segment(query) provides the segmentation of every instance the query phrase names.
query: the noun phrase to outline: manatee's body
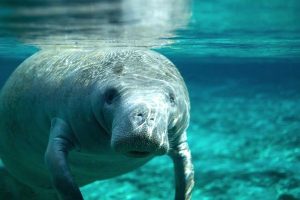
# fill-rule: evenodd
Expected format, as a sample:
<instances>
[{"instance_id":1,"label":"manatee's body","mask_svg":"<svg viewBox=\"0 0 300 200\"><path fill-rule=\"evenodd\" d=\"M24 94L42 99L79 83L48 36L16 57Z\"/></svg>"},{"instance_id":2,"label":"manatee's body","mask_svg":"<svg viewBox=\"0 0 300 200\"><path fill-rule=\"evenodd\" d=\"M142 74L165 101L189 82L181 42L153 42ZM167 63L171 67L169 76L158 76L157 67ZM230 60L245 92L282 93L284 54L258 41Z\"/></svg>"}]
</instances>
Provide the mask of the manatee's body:
<instances>
[{"instance_id":1,"label":"manatee's body","mask_svg":"<svg viewBox=\"0 0 300 200\"><path fill-rule=\"evenodd\" d=\"M187 92L182 78L172 63L162 56L149 50L129 49L115 49L113 50L92 51L86 50L55 50L41 51L28 59L18 67L2 89L0 96L0 157L9 173L22 183L31 187L38 193L50 193L56 189L62 199L82 199L77 186L82 186L91 182L116 176L131 171L144 164L156 155L168 154L174 159L177 184L176 199L188 199L193 185L193 173L189 150L186 141L186 130L189 119L189 102Z\"/></svg>"}]
</instances>

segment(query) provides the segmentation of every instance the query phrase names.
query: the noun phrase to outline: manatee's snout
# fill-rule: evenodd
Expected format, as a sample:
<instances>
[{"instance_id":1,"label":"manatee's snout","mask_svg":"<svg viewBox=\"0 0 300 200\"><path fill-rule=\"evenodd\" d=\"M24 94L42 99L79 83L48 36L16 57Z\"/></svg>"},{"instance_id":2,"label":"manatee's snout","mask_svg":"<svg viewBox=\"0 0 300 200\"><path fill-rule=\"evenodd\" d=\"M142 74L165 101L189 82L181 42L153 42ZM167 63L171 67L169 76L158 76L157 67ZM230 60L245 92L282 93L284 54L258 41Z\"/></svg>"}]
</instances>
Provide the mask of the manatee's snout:
<instances>
[{"instance_id":1,"label":"manatee's snout","mask_svg":"<svg viewBox=\"0 0 300 200\"><path fill-rule=\"evenodd\" d=\"M162 155L167 153L169 147L167 135L167 122L165 114L161 112L159 108L147 105L148 104L141 104L139 105L135 105L126 113L117 117L113 124L112 135L112 146L115 151L130 157L146 157L152 155Z\"/></svg>"}]
</instances>

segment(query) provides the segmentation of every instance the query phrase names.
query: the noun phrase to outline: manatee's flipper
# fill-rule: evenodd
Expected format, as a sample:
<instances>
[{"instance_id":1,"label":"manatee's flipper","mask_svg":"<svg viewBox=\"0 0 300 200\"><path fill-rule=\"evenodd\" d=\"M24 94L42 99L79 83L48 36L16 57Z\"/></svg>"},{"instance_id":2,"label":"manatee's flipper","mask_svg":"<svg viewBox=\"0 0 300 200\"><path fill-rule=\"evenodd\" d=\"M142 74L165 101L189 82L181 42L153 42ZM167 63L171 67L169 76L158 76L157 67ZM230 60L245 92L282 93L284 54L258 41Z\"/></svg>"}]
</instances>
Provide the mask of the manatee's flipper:
<instances>
[{"instance_id":1,"label":"manatee's flipper","mask_svg":"<svg viewBox=\"0 0 300 200\"><path fill-rule=\"evenodd\" d=\"M188 200L191 198L191 194L194 184L194 171L191 157L191 153L187 142L186 141L182 142L181 142L176 146L170 150L169 154L172 159L174 164L175 178L176 192L175 196L175 200Z\"/></svg>"},{"instance_id":2,"label":"manatee's flipper","mask_svg":"<svg viewBox=\"0 0 300 200\"><path fill-rule=\"evenodd\" d=\"M78 186L74 181L68 164L67 157L70 150L74 149L75 145L75 139L72 131L68 125L62 120L58 118L52 120L49 140L47 149L45 155L45 161L48 168L50 172L52 178L52 182L59 195L62 200L84 200Z\"/></svg>"}]
</instances>

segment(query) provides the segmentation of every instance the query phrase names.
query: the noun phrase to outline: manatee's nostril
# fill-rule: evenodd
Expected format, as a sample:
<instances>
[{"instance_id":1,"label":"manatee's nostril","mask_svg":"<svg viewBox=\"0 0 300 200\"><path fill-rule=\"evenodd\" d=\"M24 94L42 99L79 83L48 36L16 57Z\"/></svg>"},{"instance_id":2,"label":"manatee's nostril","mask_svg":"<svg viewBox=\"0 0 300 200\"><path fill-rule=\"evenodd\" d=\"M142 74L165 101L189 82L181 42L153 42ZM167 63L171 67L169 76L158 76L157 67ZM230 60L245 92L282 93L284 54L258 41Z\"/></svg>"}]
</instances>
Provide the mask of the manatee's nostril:
<instances>
[{"instance_id":1,"label":"manatee's nostril","mask_svg":"<svg viewBox=\"0 0 300 200\"><path fill-rule=\"evenodd\" d=\"M154 117L152 117L148 120L153 121L154 121Z\"/></svg>"},{"instance_id":2,"label":"manatee's nostril","mask_svg":"<svg viewBox=\"0 0 300 200\"><path fill-rule=\"evenodd\" d=\"M134 118L136 123L138 124L138 125L143 123L144 121L144 117L143 113L140 113L136 114Z\"/></svg>"}]
</instances>

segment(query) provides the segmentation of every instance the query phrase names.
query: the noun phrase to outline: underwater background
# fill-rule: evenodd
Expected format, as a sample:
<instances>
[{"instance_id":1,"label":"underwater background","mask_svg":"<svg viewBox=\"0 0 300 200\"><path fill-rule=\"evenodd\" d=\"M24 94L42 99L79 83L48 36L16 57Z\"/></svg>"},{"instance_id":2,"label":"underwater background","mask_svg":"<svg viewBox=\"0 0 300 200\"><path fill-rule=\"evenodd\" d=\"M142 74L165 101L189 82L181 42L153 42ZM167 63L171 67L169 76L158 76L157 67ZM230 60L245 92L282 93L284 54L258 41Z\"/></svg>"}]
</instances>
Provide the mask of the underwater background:
<instances>
[{"instance_id":1,"label":"underwater background","mask_svg":"<svg viewBox=\"0 0 300 200\"><path fill-rule=\"evenodd\" d=\"M184 78L190 93L191 107L191 119L188 131L188 139L192 153L195 172L195 184L192 200L300 200L300 11L300 0L198 0L190 1L158 0L140 1L136 0L102 1L77 1L1 0L0 7L0 89L15 68L25 59L42 48L100 48L104 46L139 47L150 48L163 54L175 63ZM81 188L86 200L109 200L124 199L131 200L146 199L157 200L174 198L173 167L170 158L163 156L154 159L144 166L132 172L113 179L96 182Z\"/></svg>"}]
</instances>

